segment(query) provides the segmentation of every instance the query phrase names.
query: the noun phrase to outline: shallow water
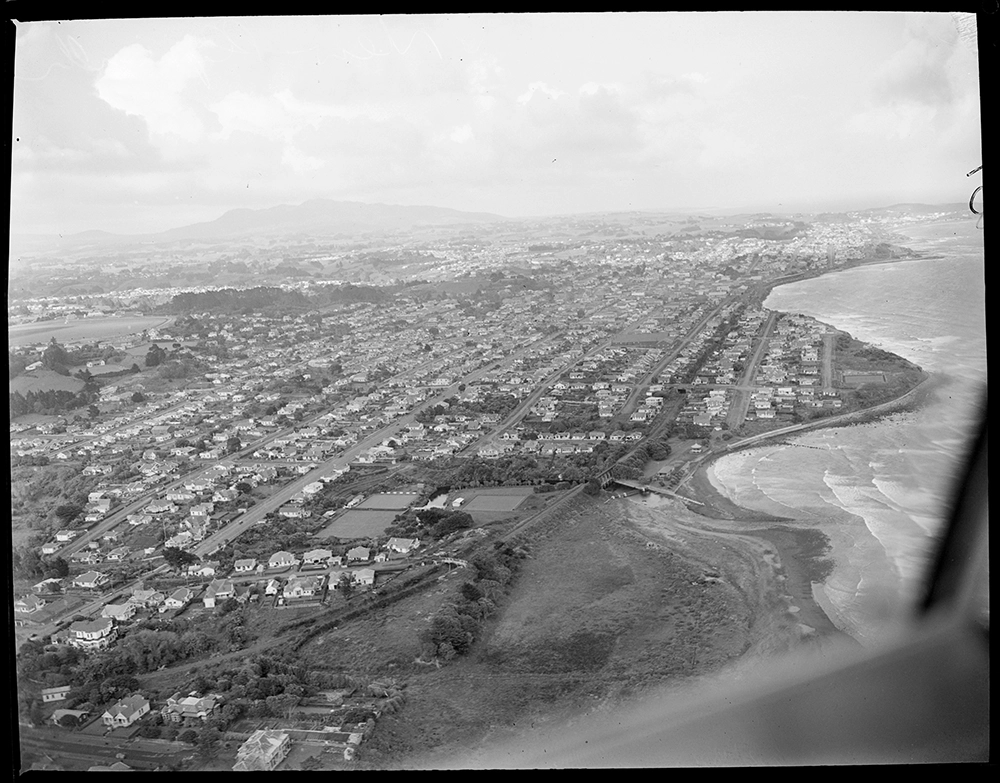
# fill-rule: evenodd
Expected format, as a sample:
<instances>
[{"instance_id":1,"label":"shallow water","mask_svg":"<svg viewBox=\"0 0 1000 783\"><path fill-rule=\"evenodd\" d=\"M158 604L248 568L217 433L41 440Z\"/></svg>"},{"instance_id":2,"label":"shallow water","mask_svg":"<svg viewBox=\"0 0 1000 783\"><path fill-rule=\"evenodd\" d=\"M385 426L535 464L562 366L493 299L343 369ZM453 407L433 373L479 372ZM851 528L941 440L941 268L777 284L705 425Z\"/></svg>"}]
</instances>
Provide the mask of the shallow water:
<instances>
[{"instance_id":1,"label":"shallow water","mask_svg":"<svg viewBox=\"0 0 1000 783\"><path fill-rule=\"evenodd\" d=\"M830 537L836 567L824 584L813 586L817 597L837 626L867 645L878 641L909 611L920 589L934 541L948 507L954 480L978 421L986 377L985 301L983 235L971 222L919 227L920 238L909 246L945 255L944 259L915 260L853 269L776 288L764 303L772 309L809 315L901 356L942 377L942 383L920 410L892 415L874 423L805 433L789 443L765 446L720 458L709 470L709 479L723 494L744 507L790 517L800 524L818 527Z\"/></svg>"}]
</instances>

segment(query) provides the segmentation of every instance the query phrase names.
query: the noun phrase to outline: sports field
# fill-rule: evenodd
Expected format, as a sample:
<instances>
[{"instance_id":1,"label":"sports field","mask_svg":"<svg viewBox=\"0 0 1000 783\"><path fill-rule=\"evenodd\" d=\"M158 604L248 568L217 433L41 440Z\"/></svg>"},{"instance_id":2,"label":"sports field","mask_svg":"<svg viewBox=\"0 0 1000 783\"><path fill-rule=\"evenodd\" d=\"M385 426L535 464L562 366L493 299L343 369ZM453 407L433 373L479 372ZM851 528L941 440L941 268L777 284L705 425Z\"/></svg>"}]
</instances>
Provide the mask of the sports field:
<instances>
[{"instance_id":1,"label":"sports field","mask_svg":"<svg viewBox=\"0 0 1000 783\"><path fill-rule=\"evenodd\" d=\"M415 493L379 493L368 498L357 507L361 509L390 510L402 510L407 508L420 496Z\"/></svg>"},{"instance_id":2,"label":"sports field","mask_svg":"<svg viewBox=\"0 0 1000 783\"><path fill-rule=\"evenodd\" d=\"M320 532L316 534L316 538L323 538L336 537L342 539L362 538L381 535L392 523L399 511L393 510L369 510L351 509L341 516Z\"/></svg>"},{"instance_id":3,"label":"sports field","mask_svg":"<svg viewBox=\"0 0 1000 783\"><path fill-rule=\"evenodd\" d=\"M513 511L522 503L526 496L525 494L480 494L466 504L462 509L469 512L482 511L482 512Z\"/></svg>"}]
</instances>

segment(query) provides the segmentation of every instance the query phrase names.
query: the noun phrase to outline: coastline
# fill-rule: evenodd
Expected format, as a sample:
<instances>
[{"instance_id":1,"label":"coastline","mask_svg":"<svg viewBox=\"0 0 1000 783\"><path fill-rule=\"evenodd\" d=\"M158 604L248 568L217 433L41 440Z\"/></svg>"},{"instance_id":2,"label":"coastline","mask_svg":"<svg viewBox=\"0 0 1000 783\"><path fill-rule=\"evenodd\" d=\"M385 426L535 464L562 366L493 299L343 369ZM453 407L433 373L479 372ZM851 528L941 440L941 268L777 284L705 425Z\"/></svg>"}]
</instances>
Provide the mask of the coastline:
<instances>
[{"instance_id":1,"label":"coastline","mask_svg":"<svg viewBox=\"0 0 1000 783\"><path fill-rule=\"evenodd\" d=\"M814 584L821 583L829 576L833 566L831 555L832 542L827 534L815 528L798 527L793 519L767 514L740 506L723 495L709 478L708 471L717 456L698 467L688 483L693 497L705 506L690 506L691 510L708 522L719 519L748 523L741 533L761 539L772 546L777 556L776 566L784 579L783 587L788 596L805 636L818 639L833 638L842 643L858 644L857 640L836 626L826 610L816 599Z\"/></svg>"},{"instance_id":2,"label":"coastline","mask_svg":"<svg viewBox=\"0 0 1000 783\"><path fill-rule=\"evenodd\" d=\"M859 640L837 627L822 599L822 586L833 570L836 560L833 541L827 533L816 528L797 525L794 519L745 508L729 499L710 478L709 470L718 458L741 450L823 428L852 426L877 420L891 414L920 407L932 392L944 379L937 374L927 373L925 378L903 395L870 408L812 422L791 433L779 430L772 436L766 433L702 458L691 476L681 485L689 490L682 493L703 504L688 506L695 518L702 518L708 526L713 520L744 523L739 532L766 541L777 554L777 566L791 610L798 619L803 639L835 641L839 643L860 644Z\"/></svg>"}]
</instances>

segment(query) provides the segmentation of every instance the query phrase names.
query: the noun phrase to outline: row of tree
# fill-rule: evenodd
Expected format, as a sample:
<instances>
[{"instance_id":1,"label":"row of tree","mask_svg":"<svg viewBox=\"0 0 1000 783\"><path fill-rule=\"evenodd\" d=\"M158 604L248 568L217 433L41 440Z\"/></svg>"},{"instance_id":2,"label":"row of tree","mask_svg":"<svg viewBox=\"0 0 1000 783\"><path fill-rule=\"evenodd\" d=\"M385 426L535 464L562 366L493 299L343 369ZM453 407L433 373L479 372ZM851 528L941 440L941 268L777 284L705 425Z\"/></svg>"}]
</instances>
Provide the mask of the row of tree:
<instances>
[{"instance_id":1,"label":"row of tree","mask_svg":"<svg viewBox=\"0 0 1000 783\"><path fill-rule=\"evenodd\" d=\"M475 577L461 586L458 601L444 607L434 616L430 625L421 635L422 655L425 659L437 658L446 661L468 652L480 633L485 620L495 612L499 602L509 587L526 553L523 549L515 548L502 542L495 542L493 552L482 552L473 557L472 564L475 570Z\"/></svg>"}]
</instances>

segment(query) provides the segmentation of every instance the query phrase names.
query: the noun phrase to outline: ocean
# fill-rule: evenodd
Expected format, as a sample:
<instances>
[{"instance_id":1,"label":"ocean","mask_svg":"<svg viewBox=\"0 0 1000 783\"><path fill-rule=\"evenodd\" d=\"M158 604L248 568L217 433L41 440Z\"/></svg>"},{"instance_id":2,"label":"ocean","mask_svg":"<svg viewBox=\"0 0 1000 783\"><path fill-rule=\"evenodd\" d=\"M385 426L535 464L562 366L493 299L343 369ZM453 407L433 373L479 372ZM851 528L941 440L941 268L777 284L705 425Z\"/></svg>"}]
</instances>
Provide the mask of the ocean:
<instances>
[{"instance_id":1,"label":"ocean","mask_svg":"<svg viewBox=\"0 0 1000 783\"><path fill-rule=\"evenodd\" d=\"M973 219L918 225L903 231L911 240L902 244L943 258L910 260L856 268L775 288L764 303L769 309L805 314L912 361L941 379L927 402L916 411L894 414L876 422L803 434L786 444L764 446L718 459L709 470L709 478L721 492L741 506L794 519L791 524L818 528L829 536L834 569L824 584L813 584L813 595L836 626L868 647L887 637L907 618L919 596L938 535L947 516L952 490L983 411L986 386L984 236Z\"/></svg>"}]
</instances>

